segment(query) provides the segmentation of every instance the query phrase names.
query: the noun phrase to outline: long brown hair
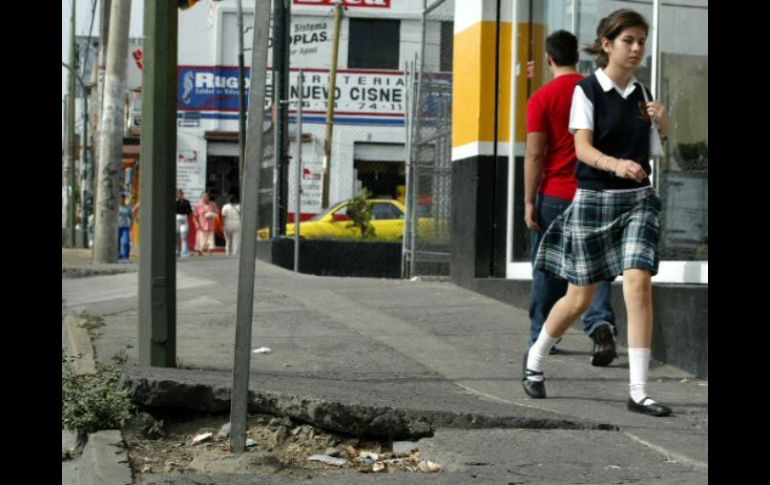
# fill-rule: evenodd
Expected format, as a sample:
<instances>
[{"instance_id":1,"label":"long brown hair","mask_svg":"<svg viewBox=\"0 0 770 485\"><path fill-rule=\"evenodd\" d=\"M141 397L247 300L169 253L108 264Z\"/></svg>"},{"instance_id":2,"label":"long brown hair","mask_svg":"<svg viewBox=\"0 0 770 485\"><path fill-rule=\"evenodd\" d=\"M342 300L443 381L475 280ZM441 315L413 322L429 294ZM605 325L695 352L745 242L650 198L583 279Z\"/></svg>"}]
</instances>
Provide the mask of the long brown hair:
<instances>
[{"instance_id":1,"label":"long brown hair","mask_svg":"<svg viewBox=\"0 0 770 485\"><path fill-rule=\"evenodd\" d=\"M592 45L583 49L587 53L596 56L596 62L599 67L604 68L608 65L609 58L607 53L602 49L602 39L605 38L612 41L626 29L634 27L639 27L645 30L645 33L649 34L649 25L643 16L637 12L629 9L620 9L613 12L605 18L602 18L597 27L596 32L597 37Z\"/></svg>"}]
</instances>

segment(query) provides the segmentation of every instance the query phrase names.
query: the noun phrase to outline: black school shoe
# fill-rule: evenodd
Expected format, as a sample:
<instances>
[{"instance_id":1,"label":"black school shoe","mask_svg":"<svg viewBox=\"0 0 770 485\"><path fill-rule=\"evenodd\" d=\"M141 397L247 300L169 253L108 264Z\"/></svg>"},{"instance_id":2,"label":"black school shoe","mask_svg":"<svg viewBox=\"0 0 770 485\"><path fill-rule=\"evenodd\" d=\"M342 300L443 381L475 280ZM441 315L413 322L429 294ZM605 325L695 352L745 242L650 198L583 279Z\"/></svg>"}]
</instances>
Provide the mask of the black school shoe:
<instances>
[{"instance_id":1,"label":"black school shoe","mask_svg":"<svg viewBox=\"0 0 770 485\"><path fill-rule=\"evenodd\" d=\"M671 414L671 409L663 404L652 402L651 398L645 397L640 403L636 403L630 397L626 407L631 411L656 417L663 417ZM649 404L645 404L648 400L651 401Z\"/></svg>"},{"instance_id":2,"label":"black school shoe","mask_svg":"<svg viewBox=\"0 0 770 485\"><path fill-rule=\"evenodd\" d=\"M591 365L596 366L608 366L617 356L615 341L612 327L608 324L603 324L596 329L591 337L594 343L592 352Z\"/></svg>"},{"instance_id":3,"label":"black school shoe","mask_svg":"<svg viewBox=\"0 0 770 485\"><path fill-rule=\"evenodd\" d=\"M540 381L534 381L527 378L529 376L543 376L543 372L539 372L527 369L528 349L524 354L522 368L523 372L522 383L525 391L528 396L534 399L542 399L546 397L546 392L544 384L544 378Z\"/></svg>"}]
</instances>

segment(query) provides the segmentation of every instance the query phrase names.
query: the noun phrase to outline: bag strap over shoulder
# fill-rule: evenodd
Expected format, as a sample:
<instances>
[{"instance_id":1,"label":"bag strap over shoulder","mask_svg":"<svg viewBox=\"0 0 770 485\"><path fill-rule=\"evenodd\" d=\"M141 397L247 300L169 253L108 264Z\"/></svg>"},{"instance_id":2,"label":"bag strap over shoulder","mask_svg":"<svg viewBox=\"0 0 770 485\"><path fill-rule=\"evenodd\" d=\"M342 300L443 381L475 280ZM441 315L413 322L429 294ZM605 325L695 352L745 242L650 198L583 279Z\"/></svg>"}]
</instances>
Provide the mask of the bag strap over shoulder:
<instances>
[{"instance_id":1,"label":"bag strap over shoulder","mask_svg":"<svg viewBox=\"0 0 770 485\"><path fill-rule=\"evenodd\" d=\"M650 102L650 99L647 93L647 89L646 88L641 82L637 82L637 84L640 88L645 102L645 105ZM653 118L651 116L651 122L654 127L655 127L657 131L659 129L657 121Z\"/></svg>"}]
</instances>

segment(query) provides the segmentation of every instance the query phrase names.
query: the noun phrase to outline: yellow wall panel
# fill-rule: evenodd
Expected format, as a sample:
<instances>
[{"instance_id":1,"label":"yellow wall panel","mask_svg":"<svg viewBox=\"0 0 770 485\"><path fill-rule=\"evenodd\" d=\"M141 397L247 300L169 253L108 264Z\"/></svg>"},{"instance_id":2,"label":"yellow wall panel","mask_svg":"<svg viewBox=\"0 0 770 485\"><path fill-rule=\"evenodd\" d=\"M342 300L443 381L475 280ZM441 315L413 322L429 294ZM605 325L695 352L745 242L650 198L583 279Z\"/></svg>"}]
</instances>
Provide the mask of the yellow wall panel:
<instances>
[{"instance_id":1,"label":"yellow wall panel","mask_svg":"<svg viewBox=\"0 0 770 485\"><path fill-rule=\"evenodd\" d=\"M475 142L486 141L494 141L494 120L495 98L494 94L496 26L495 22L483 21L457 34L454 40L454 65L452 146L456 147Z\"/></svg>"}]
</instances>

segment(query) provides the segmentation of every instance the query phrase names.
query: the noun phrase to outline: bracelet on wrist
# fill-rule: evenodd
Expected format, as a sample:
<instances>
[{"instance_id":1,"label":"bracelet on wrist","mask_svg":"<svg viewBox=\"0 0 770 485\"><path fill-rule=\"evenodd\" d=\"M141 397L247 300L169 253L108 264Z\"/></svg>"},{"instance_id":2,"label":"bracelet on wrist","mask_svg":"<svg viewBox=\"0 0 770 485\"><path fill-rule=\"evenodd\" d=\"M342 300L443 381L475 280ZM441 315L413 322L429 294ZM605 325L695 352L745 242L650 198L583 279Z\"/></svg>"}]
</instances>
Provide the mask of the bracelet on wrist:
<instances>
[{"instance_id":1,"label":"bracelet on wrist","mask_svg":"<svg viewBox=\"0 0 770 485\"><path fill-rule=\"evenodd\" d=\"M595 160L593 166L594 164L594 168L596 168L600 170L604 170L600 164L601 159L606 157L606 155L604 154L600 154Z\"/></svg>"}]
</instances>

